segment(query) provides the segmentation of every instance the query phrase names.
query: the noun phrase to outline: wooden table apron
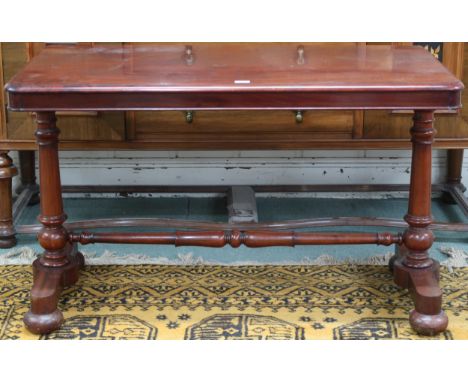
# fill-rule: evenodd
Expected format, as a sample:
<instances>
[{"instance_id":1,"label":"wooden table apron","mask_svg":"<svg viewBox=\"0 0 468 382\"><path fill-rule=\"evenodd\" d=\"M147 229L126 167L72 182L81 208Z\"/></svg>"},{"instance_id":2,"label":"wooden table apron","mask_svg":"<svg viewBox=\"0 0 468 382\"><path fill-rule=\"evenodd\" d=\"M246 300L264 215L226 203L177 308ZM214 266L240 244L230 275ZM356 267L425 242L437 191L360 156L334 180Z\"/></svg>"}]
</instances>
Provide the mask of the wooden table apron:
<instances>
[{"instance_id":1,"label":"wooden table apron","mask_svg":"<svg viewBox=\"0 0 468 382\"><path fill-rule=\"evenodd\" d=\"M409 290L416 306L410 314L410 323L417 332L431 336L445 330L448 324L447 316L441 308L442 294L439 284L439 265L427 255L435 237L429 227L431 223L431 177L434 110L460 109L462 84L428 53L421 48L368 46L362 47L316 47L298 48L293 44L257 44L254 50L247 45L234 44L222 55L215 44L208 44L196 52L179 44L168 44L161 47L119 48L83 48L57 47L47 48L6 85L11 110L36 112L41 201L40 222L44 225L37 238L45 251L34 263L34 282L31 294L31 308L23 320L32 333L48 333L59 328L64 319L57 305L62 289L76 282L85 259L77 250L77 243L130 243L186 245L216 247L245 245L249 247L288 246L322 244L365 244L396 245L397 250L390 264L396 284ZM67 110L229 110L234 109L298 110L331 109L399 109L414 110L414 123L411 129L412 159L408 212L404 218L409 227L401 234L383 233L336 233L282 231L258 229L255 224L226 230L220 223L220 228L209 231L193 230L150 233L70 232L63 226L67 217L63 209L58 154L59 130L56 125L55 111ZM292 59L282 59L289 54Z\"/></svg>"}]
</instances>

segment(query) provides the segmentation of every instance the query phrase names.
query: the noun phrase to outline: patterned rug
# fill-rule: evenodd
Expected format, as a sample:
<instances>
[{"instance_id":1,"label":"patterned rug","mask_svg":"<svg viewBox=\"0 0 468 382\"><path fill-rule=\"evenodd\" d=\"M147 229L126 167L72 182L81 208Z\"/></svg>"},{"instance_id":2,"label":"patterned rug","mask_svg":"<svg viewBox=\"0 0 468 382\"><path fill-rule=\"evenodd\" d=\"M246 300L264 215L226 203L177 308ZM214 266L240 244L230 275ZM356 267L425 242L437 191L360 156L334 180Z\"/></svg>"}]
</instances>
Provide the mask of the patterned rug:
<instances>
[{"instance_id":1,"label":"patterned rug","mask_svg":"<svg viewBox=\"0 0 468 382\"><path fill-rule=\"evenodd\" d=\"M364 265L309 266L303 265L277 266L231 266L115 265L87 266L78 284L64 292L61 305L66 321L60 330L50 335L36 337L23 328L22 317L29 305L28 297L32 278L30 265L0 266L0 339L283 339L424 339L412 331L407 320L412 304L407 292L395 286L386 266ZM441 277L444 294L444 307L450 319L449 329L435 339L468 339L468 267L454 269L451 274L444 268Z\"/></svg>"}]
</instances>

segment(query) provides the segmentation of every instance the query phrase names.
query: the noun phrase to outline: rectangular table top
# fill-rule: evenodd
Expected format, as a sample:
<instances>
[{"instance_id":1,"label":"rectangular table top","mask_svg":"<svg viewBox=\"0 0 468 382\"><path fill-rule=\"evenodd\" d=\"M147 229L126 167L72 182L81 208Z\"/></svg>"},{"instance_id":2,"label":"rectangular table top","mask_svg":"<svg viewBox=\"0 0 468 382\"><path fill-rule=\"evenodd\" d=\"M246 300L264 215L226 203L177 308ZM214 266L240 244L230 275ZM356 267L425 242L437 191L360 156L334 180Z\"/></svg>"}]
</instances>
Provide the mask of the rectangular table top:
<instances>
[{"instance_id":1,"label":"rectangular table top","mask_svg":"<svg viewBox=\"0 0 468 382\"><path fill-rule=\"evenodd\" d=\"M460 95L463 84L429 53L420 47L375 45L366 46L328 45L314 45L290 43L206 43L189 45L177 43L172 44L81 47L77 46L49 46L36 57L5 86L9 96L9 107L14 110L120 110L237 109L454 109L460 107Z\"/></svg>"}]
</instances>

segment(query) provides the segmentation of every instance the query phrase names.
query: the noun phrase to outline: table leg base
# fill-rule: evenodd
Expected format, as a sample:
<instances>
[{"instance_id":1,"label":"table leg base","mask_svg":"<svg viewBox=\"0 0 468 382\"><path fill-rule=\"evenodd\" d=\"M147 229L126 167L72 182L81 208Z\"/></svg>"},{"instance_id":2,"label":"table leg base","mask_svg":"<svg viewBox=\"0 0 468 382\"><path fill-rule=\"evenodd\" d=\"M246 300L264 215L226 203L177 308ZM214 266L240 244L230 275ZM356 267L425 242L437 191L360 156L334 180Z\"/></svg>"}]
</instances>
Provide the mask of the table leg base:
<instances>
[{"instance_id":1,"label":"table leg base","mask_svg":"<svg viewBox=\"0 0 468 382\"><path fill-rule=\"evenodd\" d=\"M59 329L63 322L63 315L57 307L60 296L63 289L76 283L79 277L79 271L84 265L84 258L82 254L78 252L73 252L69 257L69 263L61 267L55 268L42 265L38 259L34 261L33 265L34 281L31 293L31 308L25 315L23 320L29 331L35 334L46 334Z\"/></svg>"},{"instance_id":2,"label":"table leg base","mask_svg":"<svg viewBox=\"0 0 468 382\"><path fill-rule=\"evenodd\" d=\"M428 268L419 269L407 267L403 262L404 257L400 256L393 262L393 273L395 283L400 287L408 289L415 304L415 309L411 311L409 319L412 327L416 332L422 335L433 336L447 329L448 319L445 313L441 308L442 302L442 292L439 286L439 263L436 261Z\"/></svg>"}]
</instances>

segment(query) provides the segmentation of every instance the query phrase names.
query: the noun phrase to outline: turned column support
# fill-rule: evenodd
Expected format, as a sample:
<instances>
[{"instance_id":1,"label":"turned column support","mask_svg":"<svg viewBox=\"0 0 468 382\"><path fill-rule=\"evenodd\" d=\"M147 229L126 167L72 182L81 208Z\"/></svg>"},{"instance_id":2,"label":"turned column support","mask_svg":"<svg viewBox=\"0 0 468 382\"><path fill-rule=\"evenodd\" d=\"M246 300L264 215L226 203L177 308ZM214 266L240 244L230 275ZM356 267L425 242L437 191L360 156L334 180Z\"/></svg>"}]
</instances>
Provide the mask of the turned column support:
<instances>
[{"instance_id":1,"label":"turned column support","mask_svg":"<svg viewBox=\"0 0 468 382\"><path fill-rule=\"evenodd\" d=\"M39 156L39 166L41 201L40 213L38 220L42 223L43 227L38 235L38 240L44 251L41 257L33 263L34 281L31 293L31 308L24 317L24 321L29 330L34 333L48 333L59 328L63 320L63 315L57 307L59 298L63 288L76 282L78 278L78 269L84 265L83 256L76 251L76 247L69 243L69 233L63 225L67 217L63 210L58 151L58 142L59 130L56 125L55 112L37 112L36 117L37 128L36 134Z\"/></svg>"},{"instance_id":2,"label":"turned column support","mask_svg":"<svg viewBox=\"0 0 468 382\"><path fill-rule=\"evenodd\" d=\"M13 163L12 159L8 155L7 151L0 151L0 248L11 248L16 244L15 231L13 224L12 207L12 178L17 174L17 170Z\"/></svg>"},{"instance_id":3,"label":"turned column support","mask_svg":"<svg viewBox=\"0 0 468 382\"><path fill-rule=\"evenodd\" d=\"M58 267L63 266L68 263L67 255L64 250L68 241L68 231L62 226L67 217L63 209L63 204L61 192L61 184L59 167L58 148L58 137L60 132L56 125L56 120L55 113L51 112L37 112L36 117L37 129L35 134L39 148L39 160L40 188L42 197L40 210L41 212L38 218L43 227L38 236L39 243L44 249L44 254L40 259L40 263L45 266L52 267Z\"/></svg>"},{"instance_id":4,"label":"turned column support","mask_svg":"<svg viewBox=\"0 0 468 382\"><path fill-rule=\"evenodd\" d=\"M403 233L403 242L408 251L403 260L403 264L411 268L426 268L431 266L433 262L428 255L428 251L432 245L434 238L432 231L428 227L433 221L431 213L431 189L432 183L431 179L432 167L432 145L435 133L433 126L434 113L431 111L416 111L414 117L414 124L410 131L413 148L412 155L410 189L408 211L404 218L410 227Z\"/></svg>"},{"instance_id":5,"label":"turned column support","mask_svg":"<svg viewBox=\"0 0 468 382\"><path fill-rule=\"evenodd\" d=\"M442 294L439 284L439 264L429 257L428 252L434 240L434 236L429 226L432 222L431 209L432 144L435 133L433 126L434 115L433 111L416 111L414 117L414 124L410 131L413 149L412 158L408 212L404 218L409 226L403 234L403 244L398 249L398 253L393 265L394 278L397 285L408 289L414 301L415 308L410 314L410 322L414 330L423 335L434 335L446 329L448 322L447 316L441 308Z\"/></svg>"}]
</instances>

